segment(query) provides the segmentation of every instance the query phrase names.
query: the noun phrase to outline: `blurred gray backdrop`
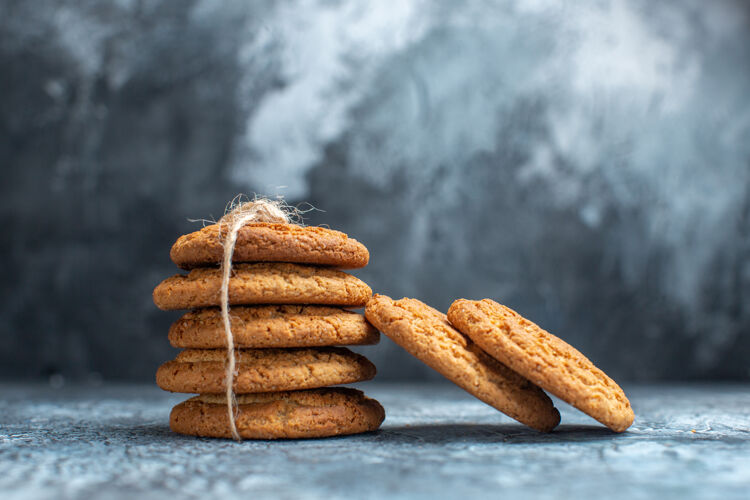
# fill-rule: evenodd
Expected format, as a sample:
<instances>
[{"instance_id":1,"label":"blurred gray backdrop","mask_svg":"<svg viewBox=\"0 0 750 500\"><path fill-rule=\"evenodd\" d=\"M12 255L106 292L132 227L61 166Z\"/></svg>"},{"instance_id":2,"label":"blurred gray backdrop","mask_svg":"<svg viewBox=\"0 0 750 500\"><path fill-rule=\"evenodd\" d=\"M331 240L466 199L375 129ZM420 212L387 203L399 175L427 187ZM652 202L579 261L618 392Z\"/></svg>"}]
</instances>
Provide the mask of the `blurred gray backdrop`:
<instances>
[{"instance_id":1,"label":"blurred gray backdrop","mask_svg":"<svg viewBox=\"0 0 750 500\"><path fill-rule=\"evenodd\" d=\"M344 230L370 247L371 265L356 273L381 294L417 297L445 311L454 298L497 298L573 344L619 380L750 379L750 7L739 1L454 2L450 1L357 2L333 1L0 1L0 212L4 226L0 243L3 276L0 282L0 377L151 380L158 364L174 356L165 335L176 315L156 310L150 291L163 278L176 272L167 255L177 235L201 227L187 218L217 217L236 193L257 193L315 205L306 222ZM361 350L378 365L381 379L439 378L384 337L379 346Z\"/></svg>"}]
</instances>

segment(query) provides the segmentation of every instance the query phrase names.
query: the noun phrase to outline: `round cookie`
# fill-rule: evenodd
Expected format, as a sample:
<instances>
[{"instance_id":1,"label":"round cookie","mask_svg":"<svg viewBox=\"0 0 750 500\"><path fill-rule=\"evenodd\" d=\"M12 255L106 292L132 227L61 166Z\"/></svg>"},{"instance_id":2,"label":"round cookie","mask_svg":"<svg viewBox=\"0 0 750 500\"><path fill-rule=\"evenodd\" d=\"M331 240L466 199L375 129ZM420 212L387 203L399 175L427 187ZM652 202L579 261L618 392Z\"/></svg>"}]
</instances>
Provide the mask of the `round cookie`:
<instances>
[{"instance_id":1,"label":"round cookie","mask_svg":"<svg viewBox=\"0 0 750 500\"><path fill-rule=\"evenodd\" d=\"M325 268L286 263L234 264L229 284L229 305L258 304L318 304L357 307L364 306L372 293L370 288L358 278L341 271ZM197 268L184 275L175 275L162 281L153 292L154 303L162 310L187 309L220 305L221 270L217 268Z\"/></svg>"},{"instance_id":2,"label":"round cookie","mask_svg":"<svg viewBox=\"0 0 750 500\"><path fill-rule=\"evenodd\" d=\"M367 322L364 316L355 312L333 307L294 305L274 305L270 306L234 306L229 311L235 346L249 348L280 348L349 345L368 345L377 344L379 340L379 332ZM206 308L187 312L171 326L168 337L172 346L180 348L226 348L226 338L219 308Z\"/></svg>"},{"instance_id":3,"label":"round cookie","mask_svg":"<svg viewBox=\"0 0 750 500\"><path fill-rule=\"evenodd\" d=\"M478 301L459 299L452 304L448 312L450 322L492 356L554 395L567 402L617 432L625 431L634 421L634 413L627 398L622 390L616 383L575 348L508 308L489 299Z\"/></svg>"},{"instance_id":4,"label":"round cookie","mask_svg":"<svg viewBox=\"0 0 750 500\"><path fill-rule=\"evenodd\" d=\"M278 439L317 438L376 431L385 418L384 408L376 401L367 397L360 391L347 388L329 388L314 390L237 395L236 426L241 437L247 439ZM170 428L176 433L207 437L231 438L225 397L218 395L200 395L179 404L173 408L170 417Z\"/></svg>"},{"instance_id":5,"label":"round cookie","mask_svg":"<svg viewBox=\"0 0 750 500\"><path fill-rule=\"evenodd\" d=\"M240 349L236 351L236 372L233 382L233 391L238 394L307 389L357 382L372 379L376 373L376 367L364 357L345 348L332 347L312 349ZM161 365L157 370L156 379L157 385L164 390L175 392L207 394L225 392L226 365L227 351L223 349L189 349L180 353L176 358Z\"/></svg>"},{"instance_id":6,"label":"round cookie","mask_svg":"<svg viewBox=\"0 0 750 500\"><path fill-rule=\"evenodd\" d=\"M559 422L559 413L548 396L538 387L489 356L449 324L444 314L415 299L405 298L394 302L390 297L375 294L366 306L366 318L377 328L410 353L477 398L524 424L543 432L552 430Z\"/></svg>"},{"instance_id":7,"label":"round cookie","mask_svg":"<svg viewBox=\"0 0 750 500\"><path fill-rule=\"evenodd\" d=\"M354 239L341 232L325 228L312 226L306 227L293 224L256 222L244 225L239 231L233 255L232 262L288 262L320 265L344 268L360 268L366 266L369 260L369 253L366 247ZM219 264L223 258L222 235L218 224L212 224L192 233L180 237L171 248L170 257L180 268L187 269Z\"/></svg>"}]
</instances>

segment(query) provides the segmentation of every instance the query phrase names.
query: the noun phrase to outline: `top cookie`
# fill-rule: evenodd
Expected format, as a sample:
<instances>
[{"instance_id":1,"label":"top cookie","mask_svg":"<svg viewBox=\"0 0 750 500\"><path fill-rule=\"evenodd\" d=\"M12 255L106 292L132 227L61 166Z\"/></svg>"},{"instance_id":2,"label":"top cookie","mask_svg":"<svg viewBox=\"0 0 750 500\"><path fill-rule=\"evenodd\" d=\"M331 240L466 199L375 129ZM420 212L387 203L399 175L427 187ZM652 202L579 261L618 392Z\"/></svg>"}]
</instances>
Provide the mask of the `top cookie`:
<instances>
[{"instance_id":1,"label":"top cookie","mask_svg":"<svg viewBox=\"0 0 750 500\"><path fill-rule=\"evenodd\" d=\"M559 413L548 396L538 387L489 356L449 324L444 314L415 299L404 298L395 302L389 297L375 294L368 302L366 308L366 318L378 329L416 357L474 396L515 419L537 430L550 432L559 422Z\"/></svg>"},{"instance_id":2,"label":"top cookie","mask_svg":"<svg viewBox=\"0 0 750 500\"><path fill-rule=\"evenodd\" d=\"M369 253L366 247L354 239L339 231L313 226L304 227L293 224L256 222L246 224L239 230L233 255L233 262L287 262L328 266L343 268L360 268L366 266L369 260ZM213 224L177 239L170 252L170 257L180 268L187 269L219 264L223 257L222 236L218 224Z\"/></svg>"},{"instance_id":3,"label":"top cookie","mask_svg":"<svg viewBox=\"0 0 750 500\"><path fill-rule=\"evenodd\" d=\"M448 312L448 320L493 357L548 391L599 421L614 431L623 432L633 423L634 415L630 403L622 390L614 381L577 350L562 340L546 331L509 308L489 299L478 301L459 299L452 304Z\"/></svg>"}]
</instances>

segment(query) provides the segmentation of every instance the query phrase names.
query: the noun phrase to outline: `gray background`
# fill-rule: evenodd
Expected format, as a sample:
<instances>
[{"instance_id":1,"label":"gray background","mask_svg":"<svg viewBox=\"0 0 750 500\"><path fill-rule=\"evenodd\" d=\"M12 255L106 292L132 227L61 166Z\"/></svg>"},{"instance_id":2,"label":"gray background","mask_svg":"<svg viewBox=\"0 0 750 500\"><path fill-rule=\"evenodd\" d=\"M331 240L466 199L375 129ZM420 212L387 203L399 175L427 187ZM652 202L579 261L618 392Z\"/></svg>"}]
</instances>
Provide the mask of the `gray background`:
<instances>
[{"instance_id":1,"label":"gray background","mask_svg":"<svg viewBox=\"0 0 750 500\"><path fill-rule=\"evenodd\" d=\"M165 335L176 315L156 310L150 290L175 270L167 255L176 236L201 226L186 219L220 216L227 201L240 192L285 196L290 203L308 202L321 210L309 213L307 222L344 230L370 247L371 265L356 273L381 294L417 297L444 311L456 297L499 299L575 345L618 380L750 379L750 7L740 2L337 2L102 1L30 2L0 0L0 212L4 225L0 246L3 276L0 282L0 378L151 379L158 364L174 356ZM384 338L379 346L362 350L378 365L381 380L439 377Z\"/></svg>"}]
</instances>

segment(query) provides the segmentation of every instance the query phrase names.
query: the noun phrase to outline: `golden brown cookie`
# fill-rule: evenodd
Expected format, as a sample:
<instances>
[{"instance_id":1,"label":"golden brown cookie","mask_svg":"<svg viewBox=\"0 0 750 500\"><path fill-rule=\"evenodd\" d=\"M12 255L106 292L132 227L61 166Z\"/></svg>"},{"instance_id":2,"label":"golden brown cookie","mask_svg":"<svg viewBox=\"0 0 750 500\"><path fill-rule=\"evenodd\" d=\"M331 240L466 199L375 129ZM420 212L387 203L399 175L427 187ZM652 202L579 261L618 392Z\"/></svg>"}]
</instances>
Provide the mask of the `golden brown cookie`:
<instances>
[{"instance_id":1,"label":"golden brown cookie","mask_svg":"<svg viewBox=\"0 0 750 500\"><path fill-rule=\"evenodd\" d=\"M448 312L450 322L493 357L529 379L541 387L599 421L614 431L621 432L627 429L634 421L634 413L626 396L620 387L581 353L571 346L510 309L489 299L478 301L459 299L452 304Z\"/></svg>"},{"instance_id":2,"label":"golden brown cookie","mask_svg":"<svg viewBox=\"0 0 750 500\"><path fill-rule=\"evenodd\" d=\"M372 379L376 373L375 366L364 357L345 348L331 347L311 349L240 349L236 351L236 373L233 384L234 392L240 394L307 389L357 382ZM228 351L221 349L189 349L180 353L176 358L161 365L157 371L156 380L158 386L166 391L205 394L225 392L225 365Z\"/></svg>"},{"instance_id":3,"label":"golden brown cookie","mask_svg":"<svg viewBox=\"0 0 750 500\"><path fill-rule=\"evenodd\" d=\"M274 305L270 306L235 306L229 310L235 346L249 348L274 348L311 347L345 345L368 345L377 344L379 340L379 332L367 322L364 316L355 312L333 307L294 305ZM226 338L219 308L205 308L188 312L173 324L169 331L169 339L173 347L186 348L226 348Z\"/></svg>"},{"instance_id":4,"label":"golden brown cookie","mask_svg":"<svg viewBox=\"0 0 750 500\"><path fill-rule=\"evenodd\" d=\"M236 427L241 437L247 439L275 439L316 438L376 431L385 418L384 408L376 401L367 397L360 391L347 388L328 388L313 390L237 395ZM199 395L179 404L173 408L170 417L170 428L176 433L207 437L231 438L225 397L218 395Z\"/></svg>"},{"instance_id":5,"label":"golden brown cookie","mask_svg":"<svg viewBox=\"0 0 750 500\"><path fill-rule=\"evenodd\" d=\"M367 248L356 240L341 232L325 228L309 226L305 227L293 224L254 222L244 225L239 231L233 255L233 262L289 262L347 268L360 268L366 266L369 260L369 254ZM170 257L180 268L189 269L219 264L223 258L222 235L218 223L204 227L200 230L180 237L171 248Z\"/></svg>"},{"instance_id":6,"label":"golden brown cookie","mask_svg":"<svg viewBox=\"0 0 750 500\"><path fill-rule=\"evenodd\" d=\"M551 431L559 422L559 413L548 396L538 387L489 356L449 324L444 314L415 299L405 298L395 301L389 297L375 294L366 306L366 318L377 328L413 355L477 398L530 427L542 431Z\"/></svg>"},{"instance_id":7,"label":"golden brown cookie","mask_svg":"<svg viewBox=\"0 0 750 500\"><path fill-rule=\"evenodd\" d=\"M333 269L285 263L234 264L229 285L229 301L230 305L255 304L318 304L357 307L364 306L371 295L371 290L364 282L349 274ZM184 275L176 275L162 281L153 292L154 303L162 310L187 309L220 305L221 270L217 268L197 268Z\"/></svg>"}]
</instances>

